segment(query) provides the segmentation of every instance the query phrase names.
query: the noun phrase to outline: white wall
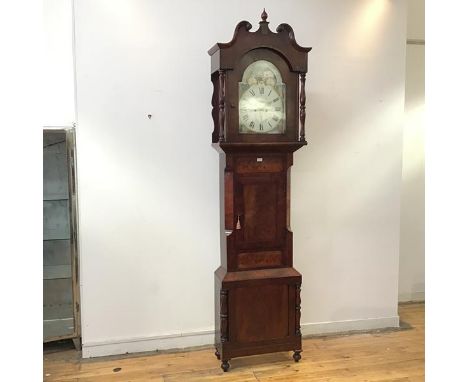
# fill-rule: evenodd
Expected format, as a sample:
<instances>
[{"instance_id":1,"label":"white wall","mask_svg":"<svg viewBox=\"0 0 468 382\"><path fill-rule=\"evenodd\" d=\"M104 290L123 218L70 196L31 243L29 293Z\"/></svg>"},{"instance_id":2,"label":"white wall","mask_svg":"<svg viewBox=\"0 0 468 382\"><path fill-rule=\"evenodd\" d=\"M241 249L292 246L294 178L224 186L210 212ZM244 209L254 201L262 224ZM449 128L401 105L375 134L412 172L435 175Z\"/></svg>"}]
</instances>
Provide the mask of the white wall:
<instances>
[{"instance_id":1,"label":"white wall","mask_svg":"<svg viewBox=\"0 0 468 382\"><path fill-rule=\"evenodd\" d=\"M424 148L424 127L423 123L425 102L425 45L420 44L425 40L424 15L424 0L409 0L408 5L408 21L407 36L409 40L406 53L406 89L402 181L401 206L401 233L400 254L399 301L416 301L425 299L425 171Z\"/></svg>"},{"instance_id":2,"label":"white wall","mask_svg":"<svg viewBox=\"0 0 468 382\"><path fill-rule=\"evenodd\" d=\"M230 41L236 22L247 18L255 27L265 2L254 1L223 2L212 0L195 2L138 0L102 1L82 0L75 2L78 132L77 136L80 219L81 278L83 357L213 343L213 273L219 264L218 156L209 143L212 129L211 106L210 59L206 52L216 41ZM282 21L292 24L299 44L312 47L307 84L307 146L296 154L292 175L292 221L296 267L303 273L302 318L304 334L308 333L398 325L397 311L402 127L404 100L406 2L402 1L305 1L287 2L276 0L267 5L272 30Z\"/></svg>"},{"instance_id":3,"label":"white wall","mask_svg":"<svg viewBox=\"0 0 468 382\"><path fill-rule=\"evenodd\" d=\"M42 104L42 125L49 127L57 127L72 126L75 121L74 83L73 52L73 46L72 42L73 34L73 29L72 0L43 0L43 6L44 28L45 35L44 40L44 54L43 91L41 102Z\"/></svg>"}]
</instances>

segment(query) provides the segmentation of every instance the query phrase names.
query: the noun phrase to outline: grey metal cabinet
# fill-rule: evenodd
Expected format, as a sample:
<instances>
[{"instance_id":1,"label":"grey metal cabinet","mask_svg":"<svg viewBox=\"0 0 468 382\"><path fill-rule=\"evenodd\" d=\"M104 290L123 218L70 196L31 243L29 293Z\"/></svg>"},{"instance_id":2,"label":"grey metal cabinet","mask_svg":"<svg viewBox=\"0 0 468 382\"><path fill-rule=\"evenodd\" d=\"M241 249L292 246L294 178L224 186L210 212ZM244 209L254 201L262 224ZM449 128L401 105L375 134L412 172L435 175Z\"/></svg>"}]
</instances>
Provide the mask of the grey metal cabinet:
<instances>
[{"instance_id":1,"label":"grey metal cabinet","mask_svg":"<svg viewBox=\"0 0 468 382\"><path fill-rule=\"evenodd\" d=\"M55 130L44 130L43 137L43 341L46 342L68 338L74 339L75 345L79 344L80 333L78 271L77 218L76 195L75 156L75 141L74 128Z\"/></svg>"}]
</instances>

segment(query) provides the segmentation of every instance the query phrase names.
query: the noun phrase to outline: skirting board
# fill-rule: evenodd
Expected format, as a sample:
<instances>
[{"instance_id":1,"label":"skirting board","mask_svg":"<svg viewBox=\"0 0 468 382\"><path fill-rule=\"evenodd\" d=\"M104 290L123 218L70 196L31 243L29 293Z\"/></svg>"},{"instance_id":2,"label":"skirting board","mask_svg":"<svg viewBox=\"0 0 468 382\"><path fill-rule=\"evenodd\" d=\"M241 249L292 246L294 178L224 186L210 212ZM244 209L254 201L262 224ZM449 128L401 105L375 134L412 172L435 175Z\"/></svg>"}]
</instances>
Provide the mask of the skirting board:
<instances>
[{"instance_id":1,"label":"skirting board","mask_svg":"<svg viewBox=\"0 0 468 382\"><path fill-rule=\"evenodd\" d=\"M162 350L178 349L214 344L214 330L206 330L204 331L172 334L150 337L131 338L98 342L83 342L82 347L82 357L85 358L124 354L129 353L148 352Z\"/></svg>"},{"instance_id":2,"label":"skirting board","mask_svg":"<svg viewBox=\"0 0 468 382\"><path fill-rule=\"evenodd\" d=\"M399 327L399 316L395 316L391 317L374 318L328 322L310 323L301 324L301 331L303 336L324 334L339 333L360 330L369 330Z\"/></svg>"},{"instance_id":3,"label":"skirting board","mask_svg":"<svg viewBox=\"0 0 468 382\"><path fill-rule=\"evenodd\" d=\"M420 302L425 301L425 293L423 290L422 292L418 292L402 293L399 294L398 299L399 302L411 302L409 301Z\"/></svg>"},{"instance_id":4,"label":"skirting board","mask_svg":"<svg viewBox=\"0 0 468 382\"><path fill-rule=\"evenodd\" d=\"M84 341L82 345L82 357L85 358L143 352L186 348L207 345L212 345L214 342L214 330L207 330L196 332L184 333L142 338L134 338L96 342L88 342ZM399 316L391 317L376 318L353 320L313 323L306 323L301 325L301 330L303 335L334 333L358 330L365 330L380 329L399 326Z\"/></svg>"}]
</instances>

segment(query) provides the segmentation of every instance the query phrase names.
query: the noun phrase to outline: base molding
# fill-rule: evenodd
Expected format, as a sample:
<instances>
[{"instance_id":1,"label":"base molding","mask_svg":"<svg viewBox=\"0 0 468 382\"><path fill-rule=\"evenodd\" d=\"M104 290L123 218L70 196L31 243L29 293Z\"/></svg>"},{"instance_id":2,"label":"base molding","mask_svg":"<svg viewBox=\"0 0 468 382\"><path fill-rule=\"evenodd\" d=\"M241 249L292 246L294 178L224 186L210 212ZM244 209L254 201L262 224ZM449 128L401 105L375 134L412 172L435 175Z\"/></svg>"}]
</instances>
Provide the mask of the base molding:
<instances>
[{"instance_id":1,"label":"base molding","mask_svg":"<svg viewBox=\"0 0 468 382\"><path fill-rule=\"evenodd\" d=\"M214 330L205 330L183 333L178 333L158 336L146 337L137 337L124 339L112 340L97 342L83 342L82 347L82 357L86 358L116 355L131 353L148 352L166 350L174 350L214 344Z\"/></svg>"},{"instance_id":2,"label":"base molding","mask_svg":"<svg viewBox=\"0 0 468 382\"><path fill-rule=\"evenodd\" d=\"M418 292L400 293L398 296L398 302L421 302L425 301L425 291L420 291L422 292Z\"/></svg>"},{"instance_id":3,"label":"base molding","mask_svg":"<svg viewBox=\"0 0 468 382\"><path fill-rule=\"evenodd\" d=\"M399 316L394 316L390 317L372 318L363 319L336 321L312 323L305 323L301 324L302 336L312 335L316 335L338 333L360 330L369 330L399 327Z\"/></svg>"},{"instance_id":4,"label":"base molding","mask_svg":"<svg viewBox=\"0 0 468 382\"><path fill-rule=\"evenodd\" d=\"M201 346L210 346L214 344L214 330L206 330L183 333L178 333L158 336L146 337L138 337L123 339L94 342L83 342L82 347L82 357L87 358L143 352L166 350L173 350ZM301 325L302 336L312 335L336 333L358 330L365 330L380 329L394 327L399 327L399 316L389 317L325 322L313 323L305 323Z\"/></svg>"}]
</instances>

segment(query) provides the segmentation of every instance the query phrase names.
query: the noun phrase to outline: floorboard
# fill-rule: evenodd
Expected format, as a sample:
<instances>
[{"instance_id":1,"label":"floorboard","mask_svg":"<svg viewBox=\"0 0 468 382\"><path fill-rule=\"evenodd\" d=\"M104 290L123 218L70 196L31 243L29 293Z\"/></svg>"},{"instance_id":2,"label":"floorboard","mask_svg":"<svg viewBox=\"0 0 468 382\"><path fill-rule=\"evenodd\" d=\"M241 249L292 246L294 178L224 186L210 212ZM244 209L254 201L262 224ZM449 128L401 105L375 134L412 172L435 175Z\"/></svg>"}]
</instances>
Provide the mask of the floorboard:
<instances>
[{"instance_id":1,"label":"floorboard","mask_svg":"<svg viewBox=\"0 0 468 382\"><path fill-rule=\"evenodd\" d=\"M323 382L364 382L393 382L424 381L424 365L425 361L424 346L424 303L400 304L399 312L400 318L405 324L403 330L388 330L325 336L303 339L302 361L294 363L291 358L291 354L286 352L240 358L231 360L231 370L227 373L222 372L219 361L213 356L213 349L208 349L171 353L105 357L93 359L81 359L81 353L71 348L59 351L44 353L44 381L85 382L93 381L106 382L141 382L145 381L162 382L172 382L181 381L188 382L211 381L242 382L291 382L300 381Z\"/></svg>"}]
</instances>

